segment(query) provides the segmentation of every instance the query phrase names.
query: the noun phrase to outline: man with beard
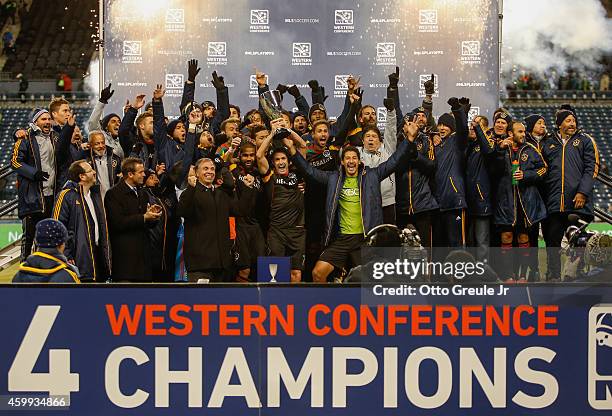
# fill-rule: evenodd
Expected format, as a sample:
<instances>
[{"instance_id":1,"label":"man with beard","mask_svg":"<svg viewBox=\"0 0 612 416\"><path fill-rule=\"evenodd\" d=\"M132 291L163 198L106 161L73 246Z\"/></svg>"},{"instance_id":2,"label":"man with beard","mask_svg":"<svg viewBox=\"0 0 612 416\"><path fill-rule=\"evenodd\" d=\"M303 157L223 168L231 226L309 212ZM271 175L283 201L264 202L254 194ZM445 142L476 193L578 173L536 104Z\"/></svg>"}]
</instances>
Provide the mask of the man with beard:
<instances>
[{"instance_id":1,"label":"man with beard","mask_svg":"<svg viewBox=\"0 0 612 416\"><path fill-rule=\"evenodd\" d=\"M68 231L68 238L64 252L69 262L77 266L82 282L104 282L109 278L111 269L111 261L110 246L107 231L107 220L99 189L96 185L96 172L86 160L79 160L72 163L68 171L68 179L63 189L58 195L53 214L53 218L63 223ZM99 135L103 143L104 137Z\"/></svg>"},{"instance_id":2,"label":"man with beard","mask_svg":"<svg viewBox=\"0 0 612 416\"><path fill-rule=\"evenodd\" d=\"M434 150L437 163L437 169L435 174L436 196L440 210L440 219L434 228L435 237L434 242L439 247L460 247L465 245L465 210L467 206L465 197L464 158L468 135L466 108L469 108L469 100L465 98L459 99L453 97L447 100L453 114L446 113L438 118L439 143L434 142Z\"/></svg>"},{"instance_id":3,"label":"man with beard","mask_svg":"<svg viewBox=\"0 0 612 416\"><path fill-rule=\"evenodd\" d=\"M141 189L144 183L145 173L143 161L132 157L124 159L121 166L122 180L108 191L105 198L105 202L113 260L111 273L113 281L151 282L152 278L151 245L149 230L162 215L162 207L158 205L150 205L148 195Z\"/></svg>"},{"instance_id":4,"label":"man with beard","mask_svg":"<svg viewBox=\"0 0 612 416\"><path fill-rule=\"evenodd\" d=\"M221 137L225 139L224 143L219 143L216 151L224 160L229 162L232 157L234 157L234 153L238 148L242 140L241 137L241 133L239 129L240 119L231 119L224 120L221 124L221 134L216 137Z\"/></svg>"},{"instance_id":5,"label":"man with beard","mask_svg":"<svg viewBox=\"0 0 612 416\"><path fill-rule=\"evenodd\" d=\"M527 258L530 254L529 245L529 228L546 217L546 208L537 188L537 184L542 181L547 169L542 156L536 148L525 141L525 127L520 121L514 121L510 123L509 138L497 143L496 148L497 163L503 164L504 173L499 179L497 186L494 220L501 232L501 253L498 266L498 271L503 280L510 282L517 279L520 283L525 281L526 267L529 263ZM519 251L512 251L514 240L518 245ZM525 266L520 268L520 274L516 274L521 264ZM517 256L520 252L521 258Z\"/></svg>"},{"instance_id":6,"label":"man with beard","mask_svg":"<svg viewBox=\"0 0 612 416\"><path fill-rule=\"evenodd\" d=\"M577 128L577 118L574 109L568 105L562 105L556 114L556 124L557 128L552 135L544 139L541 143L542 154L548 166L548 174L545 179L545 189L548 217L543 224L543 231L547 249L548 268L547 273L547 280L560 279L560 257L558 251L564 234L568 226L568 214L575 213L590 222L593 218L593 201L592 194L594 181L598 174L600 162L598 149L594 139L590 136Z\"/></svg>"},{"instance_id":7,"label":"man with beard","mask_svg":"<svg viewBox=\"0 0 612 416\"><path fill-rule=\"evenodd\" d=\"M321 240L323 234L325 222L325 218L321 213L325 212L325 202L326 185L306 177L306 186L304 199L305 204L306 243L305 266L306 276L312 276L312 270L322 251ZM335 171L338 167L340 163L339 152L339 147L331 143L329 129L330 126L328 121L322 119L315 122L312 127L312 143L308 146L306 156L307 162L313 167L325 171Z\"/></svg>"},{"instance_id":8,"label":"man with beard","mask_svg":"<svg viewBox=\"0 0 612 416\"><path fill-rule=\"evenodd\" d=\"M257 151L257 161L259 171L263 178L264 190L270 206L269 225L267 240L271 256L291 256L291 282L300 282L305 258L304 201L304 195L298 187L299 180L296 174L289 169L289 159L287 150L282 147L274 147L271 152L272 166L271 168L267 158L268 150L277 129L286 126L283 118L271 121L272 131ZM291 130L291 137L301 142L301 137ZM305 148L300 150L305 152Z\"/></svg>"},{"instance_id":9,"label":"man with beard","mask_svg":"<svg viewBox=\"0 0 612 416\"><path fill-rule=\"evenodd\" d=\"M234 197L234 191L223 186L219 187L215 186L216 170L215 164L212 160L204 158L198 161L195 168L195 175L188 178L189 186L180 196L177 214L184 218L185 239L184 244L184 254L188 277L190 282L197 282L201 279L206 281L221 282L229 280L228 271L232 268L229 216L240 216L245 214L248 207L252 206L252 200L255 196L254 191L250 196L244 195L240 201ZM252 186L252 182L245 178L247 188Z\"/></svg>"},{"instance_id":10,"label":"man with beard","mask_svg":"<svg viewBox=\"0 0 612 416\"><path fill-rule=\"evenodd\" d=\"M361 164L358 148L351 146L343 147L340 170L329 172L322 171L314 168L298 153L291 139L284 140L298 169L312 179L327 185L325 216L326 226L323 242L325 248L313 271L313 281L322 283L326 282L329 275L336 269L340 270L351 264L355 266L361 264L360 252L365 236L369 231L383 222L383 214L380 182L393 173L404 158L413 159L416 155L416 149L413 142L417 132L417 125L411 124L408 139L399 145L395 153L385 162L374 168L365 167Z\"/></svg>"},{"instance_id":11,"label":"man with beard","mask_svg":"<svg viewBox=\"0 0 612 416\"><path fill-rule=\"evenodd\" d=\"M105 139L106 145L111 147L113 153L117 155L122 160L125 156L118 137L119 127L121 120L120 116L114 113L107 114L106 116L102 117L104 108L115 92L111 88L112 84L110 82L108 86L101 90L99 99L93 109L88 121L88 131L102 131Z\"/></svg>"},{"instance_id":12,"label":"man with beard","mask_svg":"<svg viewBox=\"0 0 612 416\"><path fill-rule=\"evenodd\" d=\"M134 103L130 104L128 109L119 127L119 136L120 142L125 154L139 159L143 161L145 169L153 169L157 164L157 156L155 153L155 146L153 138L153 116L152 112L145 112L139 115L137 111L145 105L145 94L140 94L135 98ZM132 137L132 128L135 123L137 131L136 137Z\"/></svg>"},{"instance_id":13,"label":"man with beard","mask_svg":"<svg viewBox=\"0 0 612 416\"><path fill-rule=\"evenodd\" d=\"M253 203L247 209L244 216L238 217L236 221L236 241L238 252L237 266L238 270L237 281L242 282L249 282L257 263L257 257L266 255L266 246L259 218L266 213L260 211L264 210L264 205L260 198L262 187L262 180L255 164L256 148L254 144L249 142L243 142L240 147L239 158L239 163L231 168L234 179L238 199L247 198ZM252 199L250 194L253 190L257 191L257 199ZM252 184L249 188L246 183Z\"/></svg>"},{"instance_id":14,"label":"man with beard","mask_svg":"<svg viewBox=\"0 0 612 416\"><path fill-rule=\"evenodd\" d=\"M52 117L46 109L34 109L31 114L29 127L25 130L18 130L15 134L15 141L11 161L11 168L17 172L18 194L18 216L22 221L23 229L21 257L23 261L27 258L31 251L36 225L41 220L51 216L55 196L62 187L58 182L61 168L69 157L69 147L75 124L75 118L71 115L58 136L52 128Z\"/></svg>"},{"instance_id":15,"label":"man with beard","mask_svg":"<svg viewBox=\"0 0 612 416\"><path fill-rule=\"evenodd\" d=\"M165 94L165 91L159 83L153 95L153 135L155 151L157 155L158 163L162 163L169 168L170 168L183 159L184 153L183 147L185 142L186 130L184 122L180 118L172 121L166 125L162 98Z\"/></svg>"},{"instance_id":16,"label":"man with beard","mask_svg":"<svg viewBox=\"0 0 612 416\"><path fill-rule=\"evenodd\" d=\"M103 201L107 191L111 188L120 180L121 164L120 158L114 153L112 148L106 144L104 132L99 131L91 131L89 137L89 151L84 151L82 158L87 159L97 174L101 195Z\"/></svg>"}]
</instances>

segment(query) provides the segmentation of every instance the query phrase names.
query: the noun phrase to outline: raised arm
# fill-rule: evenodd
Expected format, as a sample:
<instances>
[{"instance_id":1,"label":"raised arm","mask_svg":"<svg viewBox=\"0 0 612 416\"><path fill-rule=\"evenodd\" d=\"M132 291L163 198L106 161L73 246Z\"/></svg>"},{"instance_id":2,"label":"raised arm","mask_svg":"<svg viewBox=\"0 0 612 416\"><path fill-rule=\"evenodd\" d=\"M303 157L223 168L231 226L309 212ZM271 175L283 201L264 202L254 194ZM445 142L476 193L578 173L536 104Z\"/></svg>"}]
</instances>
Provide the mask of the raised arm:
<instances>
[{"instance_id":1,"label":"raised arm","mask_svg":"<svg viewBox=\"0 0 612 416\"><path fill-rule=\"evenodd\" d=\"M130 105L125 113L118 130L118 135L120 143L125 155L129 155L134 144L131 135L132 129L138 114L138 110L144 106L146 95L141 94L136 97L133 104Z\"/></svg>"},{"instance_id":2,"label":"raised arm","mask_svg":"<svg viewBox=\"0 0 612 416\"><path fill-rule=\"evenodd\" d=\"M301 172L307 177L313 180L322 184L327 184L328 178L332 173L332 172L325 171L315 168L306 161L302 154L298 152L293 141L289 137L283 140L290 152L292 161L296 168Z\"/></svg>"},{"instance_id":3,"label":"raised arm","mask_svg":"<svg viewBox=\"0 0 612 416\"><path fill-rule=\"evenodd\" d=\"M384 145L389 151L394 152L397 147L397 122L396 111L394 107L394 103L393 99L385 98L383 102L387 110L387 117L383 137L384 141Z\"/></svg>"},{"instance_id":4,"label":"raised arm","mask_svg":"<svg viewBox=\"0 0 612 416\"><path fill-rule=\"evenodd\" d=\"M223 121L230 117L229 100L229 94L228 89L225 85L223 76L218 76L215 70L212 74L212 83L216 90L217 106L217 111L211 123L212 134L218 134L220 131L220 126Z\"/></svg>"},{"instance_id":5,"label":"raised arm","mask_svg":"<svg viewBox=\"0 0 612 416\"><path fill-rule=\"evenodd\" d=\"M195 100L195 79L202 68L198 68L198 60L194 59L188 61L188 79L184 84L179 113L182 113L182 111L188 103Z\"/></svg>"},{"instance_id":6,"label":"raised arm","mask_svg":"<svg viewBox=\"0 0 612 416\"><path fill-rule=\"evenodd\" d=\"M418 132L418 126L414 123L410 122L407 136L407 140L403 140L397 148L395 152L390 156L388 160L382 163L377 167L372 169L378 174L379 181L380 179L381 181L392 174L404 160L413 160L416 158L418 153L414 141Z\"/></svg>"},{"instance_id":7,"label":"raised arm","mask_svg":"<svg viewBox=\"0 0 612 416\"><path fill-rule=\"evenodd\" d=\"M161 84L157 84L157 87L154 92L152 105L153 107L153 137L155 150L159 156L162 156L161 152L167 138L165 116L164 112L163 99L165 92ZM167 163L167 160L162 162Z\"/></svg>"}]
</instances>

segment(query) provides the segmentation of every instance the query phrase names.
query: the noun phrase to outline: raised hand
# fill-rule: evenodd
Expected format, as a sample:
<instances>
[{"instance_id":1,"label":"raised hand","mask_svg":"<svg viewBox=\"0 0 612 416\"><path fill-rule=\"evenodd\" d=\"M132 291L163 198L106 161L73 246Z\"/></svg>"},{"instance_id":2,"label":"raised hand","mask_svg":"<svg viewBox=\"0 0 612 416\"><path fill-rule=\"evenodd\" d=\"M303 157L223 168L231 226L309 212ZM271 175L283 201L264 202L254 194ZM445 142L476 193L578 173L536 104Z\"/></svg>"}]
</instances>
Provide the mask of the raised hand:
<instances>
[{"instance_id":1,"label":"raised hand","mask_svg":"<svg viewBox=\"0 0 612 416\"><path fill-rule=\"evenodd\" d=\"M101 103L108 104L108 100L111 98L114 93L114 90L111 90L112 83L109 83L109 85L101 90L100 94L100 98L99 100Z\"/></svg>"},{"instance_id":2,"label":"raised hand","mask_svg":"<svg viewBox=\"0 0 612 416\"><path fill-rule=\"evenodd\" d=\"M458 98L454 97L452 97L448 99L447 103L451 106L451 110L454 111L461 109L461 105Z\"/></svg>"},{"instance_id":3,"label":"raised hand","mask_svg":"<svg viewBox=\"0 0 612 416\"><path fill-rule=\"evenodd\" d=\"M317 80L311 80L307 82L309 86L312 90L317 90L319 88L319 84Z\"/></svg>"},{"instance_id":4,"label":"raised hand","mask_svg":"<svg viewBox=\"0 0 612 416\"><path fill-rule=\"evenodd\" d=\"M153 95L153 99L154 101L158 101L162 99L162 98L165 94L165 91L162 85L161 84L157 84L156 88L154 91Z\"/></svg>"},{"instance_id":5,"label":"raised hand","mask_svg":"<svg viewBox=\"0 0 612 416\"><path fill-rule=\"evenodd\" d=\"M417 136L419 129L417 124L413 121L407 121L403 126L403 131L406 137L410 142L414 142Z\"/></svg>"},{"instance_id":6,"label":"raised hand","mask_svg":"<svg viewBox=\"0 0 612 416\"><path fill-rule=\"evenodd\" d=\"M212 76L212 83L215 88L215 89L220 90L226 87L225 86L225 85L223 76L218 76L216 71L213 71Z\"/></svg>"},{"instance_id":7,"label":"raised hand","mask_svg":"<svg viewBox=\"0 0 612 416\"><path fill-rule=\"evenodd\" d=\"M288 93L297 99L300 95L300 93L298 88L295 84L287 89Z\"/></svg>"},{"instance_id":8,"label":"raised hand","mask_svg":"<svg viewBox=\"0 0 612 416\"><path fill-rule=\"evenodd\" d=\"M283 95L287 92L288 88L286 85L282 84L279 83L276 88L280 93L282 95Z\"/></svg>"},{"instance_id":9,"label":"raised hand","mask_svg":"<svg viewBox=\"0 0 612 416\"><path fill-rule=\"evenodd\" d=\"M137 111L145 105L145 99L146 95L145 94L141 94L137 96L136 97L134 103L133 105L132 103L132 108L135 108Z\"/></svg>"},{"instance_id":10,"label":"raised hand","mask_svg":"<svg viewBox=\"0 0 612 416\"><path fill-rule=\"evenodd\" d=\"M70 112L72 113L68 116L68 118L67 122L69 126L75 126L76 122L76 114L75 116L74 112Z\"/></svg>"},{"instance_id":11,"label":"raised hand","mask_svg":"<svg viewBox=\"0 0 612 416\"><path fill-rule=\"evenodd\" d=\"M198 60L194 59L188 61L188 81L193 82L195 82L195 79L199 72L200 72L201 68L198 68Z\"/></svg>"},{"instance_id":12,"label":"raised hand","mask_svg":"<svg viewBox=\"0 0 612 416\"><path fill-rule=\"evenodd\" d=\"M433 95L435 92L435 77L433 73L432 73L431 77L429 80L425 81L424 86L426 95Z\"/></svg>"},{"instance_id":13,"label":"raised hand","mask_svg":"<svg viewBox=\"0 0 612 416\"><path fill-rule=\"evenodd\" d=\"M459 98L459 103L463 108L466 114L468 114L470 109L471 109L471 104L469 98L463 97L462 96L460 100Z\"/></svg>"},{"instance_id":14,"label":"raised hand","mask_svg":"<svg viewBox=\"0 0 612 416\"><path fill-rule=\"evenodd\" d=\"M348 76L347 82L348 90L349 94L353 93L359 86L360 77L356 77L352 74Z\"/></svg>"},{"instance_id":15,"label":"raised hand","mask_svg":"<svg viewBox=\"0 0 612 416\"><path fill-rule=\"evenodd\" d=\"M394 102L393 98L384 98L383 103L384 107L389 111L392 111L394 108Z\"/></svg>"},{"instance_id":16,"label":"raised hand","mask_svg":"<svg viewBox=\"0 0 612 416\"><path fill-rule=\"evenodd\" d=\"M399 68L400 67L396 66L395 72L388 75L389 83L389 87L397 89L399 80Z\"/></svg>"},{"instance_id":17,"label":"raised hand","mask_svg":"<svg viewBox=\"0 0 612 416\"><path fill-rule=\"evenodd\" d=\"M266 74L260 71L256 68L254 68L257 82L260 87L264 87L265 86L267 82L267 78Z\"/></svg>"}]
</instances>

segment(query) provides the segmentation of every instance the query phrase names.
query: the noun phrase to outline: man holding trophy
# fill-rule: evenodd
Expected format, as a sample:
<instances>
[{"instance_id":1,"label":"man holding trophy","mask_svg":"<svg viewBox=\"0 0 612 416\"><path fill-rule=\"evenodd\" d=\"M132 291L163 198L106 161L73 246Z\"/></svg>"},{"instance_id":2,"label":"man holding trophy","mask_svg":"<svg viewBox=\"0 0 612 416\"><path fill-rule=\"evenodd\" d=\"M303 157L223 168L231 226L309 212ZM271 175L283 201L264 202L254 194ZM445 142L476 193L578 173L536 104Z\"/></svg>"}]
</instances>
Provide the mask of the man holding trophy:
<instances>
[{"instance_id":1,"label":"man holding trophy","mask_svg":"<svg viewBox=\"0 0 612 416\"><path fill-rule=\"evenodd\" d=\"M304 196L298 185L300 181L295 173L290 171L289 154L283 143L283 139L289 138L299 143L302 153L306 150L299 135L289 128L282 116L281 97L279 90L262 92L260 98L261 107L271 121L271 133L263 141L256 154L259 171L263 178L264 190L270 205L269 210L269 226L267 239L270 250L270 256L284 256L291 257L291 282L300 282L304 264L305 242L304 213ZM268 161L268 155L271 155L272 167Z\"/></svg>"}]
</instances>

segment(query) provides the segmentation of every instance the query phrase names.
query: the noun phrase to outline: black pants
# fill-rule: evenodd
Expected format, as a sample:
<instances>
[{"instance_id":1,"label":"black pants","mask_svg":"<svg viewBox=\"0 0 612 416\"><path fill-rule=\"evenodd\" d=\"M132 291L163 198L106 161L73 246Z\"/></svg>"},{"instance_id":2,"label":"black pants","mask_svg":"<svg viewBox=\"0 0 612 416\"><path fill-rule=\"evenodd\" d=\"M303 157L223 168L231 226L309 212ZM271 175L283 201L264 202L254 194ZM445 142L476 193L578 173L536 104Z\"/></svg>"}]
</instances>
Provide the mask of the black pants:
<instances>
[{"instance_id":1,"label":"black pants","mask_svg":"<svg viewBox=\"0 0 612 416\"><path fill-rule=\"evenodd\" d=\"M528 265L530 269L529 277L529 281L537 281L536 277L539 277L539 248L538 250L539 237L540 223L537 223L530 226L528 235L529 237L530 250L529 263Z\"/></svg>"},{"instance_id":2,"label":"black pants","mask_svg":"<svg viewBox=\"0 0 612 416\"><path fill-rule=\"evenodd\" d=\"M383 223L386 224L391 224L395 225L396 223L395 206L395 204L391 204L393 205L384 206L383 209Z\"/></svg>"},{"instance_id":3,"label":"black pants","mask_svg":"<svg viewBox=\"0 0 612 416\"><path fill-rule=\"evenodd\" d=\"M45 203L44 201L45 208L44 212L30 214L22 219L22 226L23 232L21 246L21 262L25 261L27 257L31 254L34 241L36 225L43 219L50 218L53 207L54 200L53 196L44 197Z\"/></svg>"},{"instance_id":4,"label":"black pants","mask_svg":"<svg viewBox=\"0 0 612 416\"><path fill-rule=\"evenodd\" d=\"M465 246L465 209L453 209L455 210L441 211L437 217L434 227L434 238L433 245L437 247L460 248Z\"/></svg>"},{"instance_id":5,"label":"black pants","mask_svg":"<svg viewBox=\"0 0 612 416\"><path fill-rule=\"evenodd\" d=\"M568 217L568 213L554 213L549 215L547 219L543 223L543 233L546 244L547 262L547 280L561 278L561 264L559 251L564 234L569 225Z\"/></svg>"}]
</instances>

